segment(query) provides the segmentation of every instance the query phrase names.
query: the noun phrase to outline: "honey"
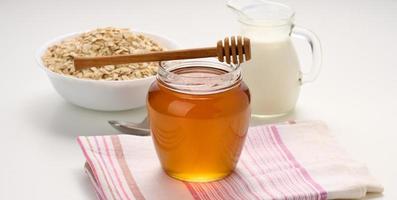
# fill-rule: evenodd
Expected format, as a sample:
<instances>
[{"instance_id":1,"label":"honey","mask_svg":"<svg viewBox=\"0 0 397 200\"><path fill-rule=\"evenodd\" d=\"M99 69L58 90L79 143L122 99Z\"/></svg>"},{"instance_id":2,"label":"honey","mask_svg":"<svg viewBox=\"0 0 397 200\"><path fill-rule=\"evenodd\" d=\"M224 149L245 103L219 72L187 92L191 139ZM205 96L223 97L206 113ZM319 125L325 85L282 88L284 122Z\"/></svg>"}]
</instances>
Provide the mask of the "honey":
<instances>
[{"instance_id":1,"label":"honey","mask_svg":"<svg viewBox=\"0 0 397 200\"><path fill-rule=\"evenodd\" d=\"M206 182L220 179L230 174L235 167L242 149L249 124L250 112L250 96L248 88L241 80L240 72L238 67L216 62L195 62L191 61L183 64L171 64L171 67L160 69L157 81L152 84L148 93L147 104L154 144L161 164L165 172L170 176L181 180L197 182Z\"/></svg>"}]
</instances>

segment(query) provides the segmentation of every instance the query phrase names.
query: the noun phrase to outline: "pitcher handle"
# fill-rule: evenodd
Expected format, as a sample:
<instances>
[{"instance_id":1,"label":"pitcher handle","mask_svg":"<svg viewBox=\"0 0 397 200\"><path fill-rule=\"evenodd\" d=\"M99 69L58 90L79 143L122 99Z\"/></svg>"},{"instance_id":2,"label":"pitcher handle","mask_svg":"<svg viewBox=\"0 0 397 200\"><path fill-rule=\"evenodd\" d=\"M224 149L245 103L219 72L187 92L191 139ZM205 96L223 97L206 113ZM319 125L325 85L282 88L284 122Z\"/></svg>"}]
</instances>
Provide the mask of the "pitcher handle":
<instances>
[{"instance_id":1,"label":"pitcher handle","mask_svg":"<svg viewBox=\"0 0 397 200\"><path fill-rule=\"evenodd\" d=\"M300 80L301 84L302 84L314 81L318 76L321 68L322 60L322 53L320 40L318 38L314 33L306 29L301 27L293 26L291 34L292 36L297 38L306 40L309 44L311 49L312 55L312 65L310 71L306 73L302 73Z\"/></svg>"}]
</instances>

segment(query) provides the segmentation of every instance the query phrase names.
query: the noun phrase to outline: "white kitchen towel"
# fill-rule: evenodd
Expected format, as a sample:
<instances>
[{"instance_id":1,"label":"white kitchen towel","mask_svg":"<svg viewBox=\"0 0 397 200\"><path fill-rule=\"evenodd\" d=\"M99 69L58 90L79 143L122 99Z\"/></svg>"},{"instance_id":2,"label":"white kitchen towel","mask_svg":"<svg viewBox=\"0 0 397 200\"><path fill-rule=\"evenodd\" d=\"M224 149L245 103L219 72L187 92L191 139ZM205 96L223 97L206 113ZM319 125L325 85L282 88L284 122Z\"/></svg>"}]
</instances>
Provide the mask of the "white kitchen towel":
<instances>
[{"instance_id":1,"label":"white kitchen towel","mask_svg":"<svg viewBox=\"0 0 397 200\"><path fill-rule=\"evenodd\" d=\"M384 188L370 175L365 165L353 160L339 146L328 130L324 123L316 121L303 121L305 122L278 124L250 127L242 154L235 170L232 174L223 180L206 183L191 183L176 180L167 176L162 170L152 142L151 137L144 137L123 135L79 137L78 141L87 160L85 168L92 182L99 199L107 200L120 199L127 200L131 199L176 200L198 200L219 199L230 200L234 199L249 200L284 199L311 199L315 200L330 199L356 199L364 197L367 192L381 193Z\"/></svg>"}]
</instances>

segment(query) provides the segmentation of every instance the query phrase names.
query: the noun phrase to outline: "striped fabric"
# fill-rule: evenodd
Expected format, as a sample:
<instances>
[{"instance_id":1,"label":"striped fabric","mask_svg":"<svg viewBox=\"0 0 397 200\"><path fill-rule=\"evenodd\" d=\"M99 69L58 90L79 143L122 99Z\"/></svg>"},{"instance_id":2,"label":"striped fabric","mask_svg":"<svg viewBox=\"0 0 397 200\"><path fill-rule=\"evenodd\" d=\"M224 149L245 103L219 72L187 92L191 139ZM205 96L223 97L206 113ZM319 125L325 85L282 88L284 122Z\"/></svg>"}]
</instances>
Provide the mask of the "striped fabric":
<instances>
[{"instance_id":1,"label":"striped fabric","mask_svg":"<svg viewBox=\"0 0 397 200\"><path fill-rule=\"evenodd\" d=\"M319 200L326 199L327 195L324 189L317 183L312 178L301 165L297 162L281 140L278 132L275 126L266 127L262 126L251 128L244 149L239 165L234 174L223 180L211 183L196 184L190 183L185 183L196 199L267 199L298 199Z\"/></svg>"},{"instance_id":2,"label":"striped fabric","mask_svg":"<svg viewBox=\"0 0 397 200\"><path fill-rule=\"evenodd\" d=\"M295 157L284 142L279 130L280 126L295 126L293 125L269 125L250 128L240 160L234 173L222 180L208 183L193 183L178 181L168 177L162 173L153 146L149 137L119 136L101 136L79 137L78 142L87 160L85 168L94 186L99 200L118 199L126 200L133 199L141 200L146 199L159 199L228 200L236 199L247 200L283 199L300 200L323 200L329 197L326 190Z\"/></svg>"},{"instance_id":3,"label":"striped fabric","mask_svg":"<svg viewBox=\"0 0 397 200\"><path fill-rule=\"evenodd\" d=\"M93 175L91 179L92 180L99 199L135 199L140 200L145 199L136 184L130 170L129 170L124 157L122 147L118 136L110 136L100 137L96 136L94 137L79 137L78 142L80 145L87 160L86 171ZM102 187L102 182L106 183L106 187Z\"/></svg>"}]
</instances>

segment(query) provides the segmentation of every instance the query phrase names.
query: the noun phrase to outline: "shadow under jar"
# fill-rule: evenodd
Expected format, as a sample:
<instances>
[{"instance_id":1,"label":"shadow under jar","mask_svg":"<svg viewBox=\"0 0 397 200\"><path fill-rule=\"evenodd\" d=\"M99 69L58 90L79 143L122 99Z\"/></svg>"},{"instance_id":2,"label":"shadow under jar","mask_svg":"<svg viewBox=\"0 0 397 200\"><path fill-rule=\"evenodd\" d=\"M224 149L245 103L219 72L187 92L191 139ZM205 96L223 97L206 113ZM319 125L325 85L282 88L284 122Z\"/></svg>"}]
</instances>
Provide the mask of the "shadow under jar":
<instances>
[{"instance_id":1,"label":"shadow under jar","mask_svg":"<svg viewBox=\"0 0 397 200\"><path fill-rule=\"evenodd\" d=\"M165 172L171 177L182 180L196 182L204 182L222 179L233 171L239 158L248 129L250 116L250 96L248 88L242 80L239 66L222 63L215 60L186 60L182 61L176 61L162 62L159 68L157 79L150 87L147 99L147 105L153 139L158 157Z\"/></svg>"}]
</instances>

